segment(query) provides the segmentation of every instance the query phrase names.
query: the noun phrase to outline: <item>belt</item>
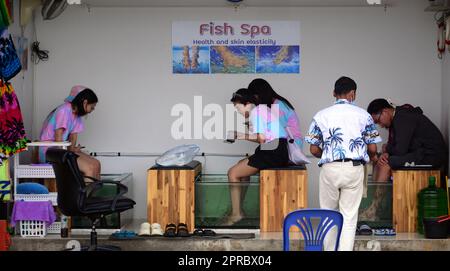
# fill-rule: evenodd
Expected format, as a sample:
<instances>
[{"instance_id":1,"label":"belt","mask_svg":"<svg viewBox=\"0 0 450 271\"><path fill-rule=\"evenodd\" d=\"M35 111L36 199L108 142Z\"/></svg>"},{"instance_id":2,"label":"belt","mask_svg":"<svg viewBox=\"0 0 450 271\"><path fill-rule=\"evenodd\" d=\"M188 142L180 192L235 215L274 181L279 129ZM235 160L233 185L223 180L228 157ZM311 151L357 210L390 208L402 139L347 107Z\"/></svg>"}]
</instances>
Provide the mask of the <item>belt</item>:
<instances>
[{"instance_id":1,"label":"belt","mask_svg":"<svg viewBox=\"0 0 450 271\"><path fill-rule=\"evenodd\" d=\"M353 162L353 166L355 166L364 165L365 163L365 161L360 160L356 160L345 158L347 159L340 159L332 161L334 162Z\"/></svg>"}]
</instances>

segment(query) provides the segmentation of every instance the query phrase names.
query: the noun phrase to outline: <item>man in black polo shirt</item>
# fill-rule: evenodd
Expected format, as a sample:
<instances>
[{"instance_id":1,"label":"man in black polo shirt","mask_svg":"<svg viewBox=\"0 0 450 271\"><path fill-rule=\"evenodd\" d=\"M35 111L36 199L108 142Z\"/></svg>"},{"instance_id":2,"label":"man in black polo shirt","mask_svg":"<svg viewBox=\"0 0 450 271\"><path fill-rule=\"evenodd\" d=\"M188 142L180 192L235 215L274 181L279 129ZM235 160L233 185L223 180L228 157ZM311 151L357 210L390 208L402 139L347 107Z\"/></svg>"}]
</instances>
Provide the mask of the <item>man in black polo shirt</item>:
<instances>
[{"instance_id":1,"label":"man in black polo shirt","mask_svg":"<svg viewBox=\"0 0 450 271\"><path fill-rule=\"evenodd\" d=\"M378 159L376 165L377 172L375 181L384 181L388 180L391 174L391 168L403 167L407 163L413 163L416 165L429 165L435 167L440 167L446 164L448 151L443 136L439 130L423 113L420 107L403 106L393 107L386 99L375 99L369 105L367 110L374 120L374 122L384 128L389 129L391 134L390 139L386 146L385 151Z\"/></svg>"}]
</instances>

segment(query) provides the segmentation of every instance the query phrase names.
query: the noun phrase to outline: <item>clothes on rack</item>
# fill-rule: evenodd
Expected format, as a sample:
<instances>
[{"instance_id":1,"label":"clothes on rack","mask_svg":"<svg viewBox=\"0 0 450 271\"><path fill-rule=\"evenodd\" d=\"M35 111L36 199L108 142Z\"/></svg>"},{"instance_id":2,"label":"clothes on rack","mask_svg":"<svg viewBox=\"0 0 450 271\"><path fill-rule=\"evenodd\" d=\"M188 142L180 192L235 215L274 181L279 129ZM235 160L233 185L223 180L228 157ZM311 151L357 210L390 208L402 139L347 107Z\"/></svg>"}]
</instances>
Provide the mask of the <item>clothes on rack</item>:
<instances>
[{"instance_id":1,"label":"clothes on rack","mask_svg":"<svg viewBox=\"0 0 450 271\"><path fill-rule=\"evenodd\" d=\"M26 143L30 141L26 137L22 115L18 99L11 84L9 83L4 83L0 81L0 164L8 157L26 149Z\"/></svg>"}]
</instances>

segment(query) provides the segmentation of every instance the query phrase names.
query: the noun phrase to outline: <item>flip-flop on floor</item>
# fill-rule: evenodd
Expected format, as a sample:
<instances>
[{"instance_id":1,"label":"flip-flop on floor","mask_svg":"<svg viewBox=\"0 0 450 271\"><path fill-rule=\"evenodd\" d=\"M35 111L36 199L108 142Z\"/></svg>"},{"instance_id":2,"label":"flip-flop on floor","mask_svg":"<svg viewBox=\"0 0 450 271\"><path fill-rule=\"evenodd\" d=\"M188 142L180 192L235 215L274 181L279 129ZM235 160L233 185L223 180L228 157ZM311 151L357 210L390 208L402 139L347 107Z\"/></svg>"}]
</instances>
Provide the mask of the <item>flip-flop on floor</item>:
<instances>
[{"instance_id":1,"label":"flip-flop on floor","mask_svg":"<svg viewBox=\"0 0 450 271\"><path fill-rule=\"evenodd\" d=\"M357 226L356 234L359 235L372 235L373 233L373 231L371 227L365 224L364 224Z\"/></svg>"},{"instance_id":2,"label":"flip-flop on floor","mask_svg":"<svg viewBox=\"0 0 450 271\"><path fill-rule=\"evenodd\" d=\"M381 236L395 236L396 234L396 233L395 229L391 228L379 228L377 229L373 229L374 235Z\"/></svg>"}]
</instances>

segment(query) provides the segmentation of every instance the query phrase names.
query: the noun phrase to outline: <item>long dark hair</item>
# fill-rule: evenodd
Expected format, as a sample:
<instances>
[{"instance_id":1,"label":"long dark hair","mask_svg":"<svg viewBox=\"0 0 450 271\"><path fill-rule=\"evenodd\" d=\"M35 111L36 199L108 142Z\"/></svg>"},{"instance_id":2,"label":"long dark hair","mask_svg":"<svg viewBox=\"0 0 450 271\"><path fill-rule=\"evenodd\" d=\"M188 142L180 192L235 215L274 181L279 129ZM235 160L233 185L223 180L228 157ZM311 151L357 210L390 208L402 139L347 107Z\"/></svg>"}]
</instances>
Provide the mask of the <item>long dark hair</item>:
<instances>
[{"instance_id":1,"label":"long dark hair","mask_svg":"<svg viewBox=\"0 0 450 271\"><path fill-rule=\"evenodd\" d=\"M96 95L91 89L87 88L86 88L76 95L76 97L71 101L72 106L76 108L78 117L79 116L83 116L87 114L87 113L84 109L83 103L85 99L86 101L87 99L88 104L93 104L98 102L98 99Z\"/></svg>"},{"instance_id":2,"label":"long dark hair","mask_svg":"<svg viewBox=\"0 0 450 271\"><path fill-rule=\"evenodd\" d=\"M265 80L261 78L257 78L252 81L248 86L248 90L259 98L261 104L266 104L270 108L273 103L275 99L277 99L282 101L287 104L290 108L294 110L294 108L290 102L286 99L280 95L275 92L269 83Z\"/></svg>"},{"instance_id":3,"label":"long dark hair","mask_svg":"<svg viewBox=\"0 0 450 271\"><path fill-rule=\"evenodd\" d=\"M233 97L229 100L234 103L239 103L245 105L250 103L252 104L259 105L260 103L257 98L255 94L254 96L248 89L244 88L240 88L240 89L233 93Z\"/></svg>"}]
</instances>

